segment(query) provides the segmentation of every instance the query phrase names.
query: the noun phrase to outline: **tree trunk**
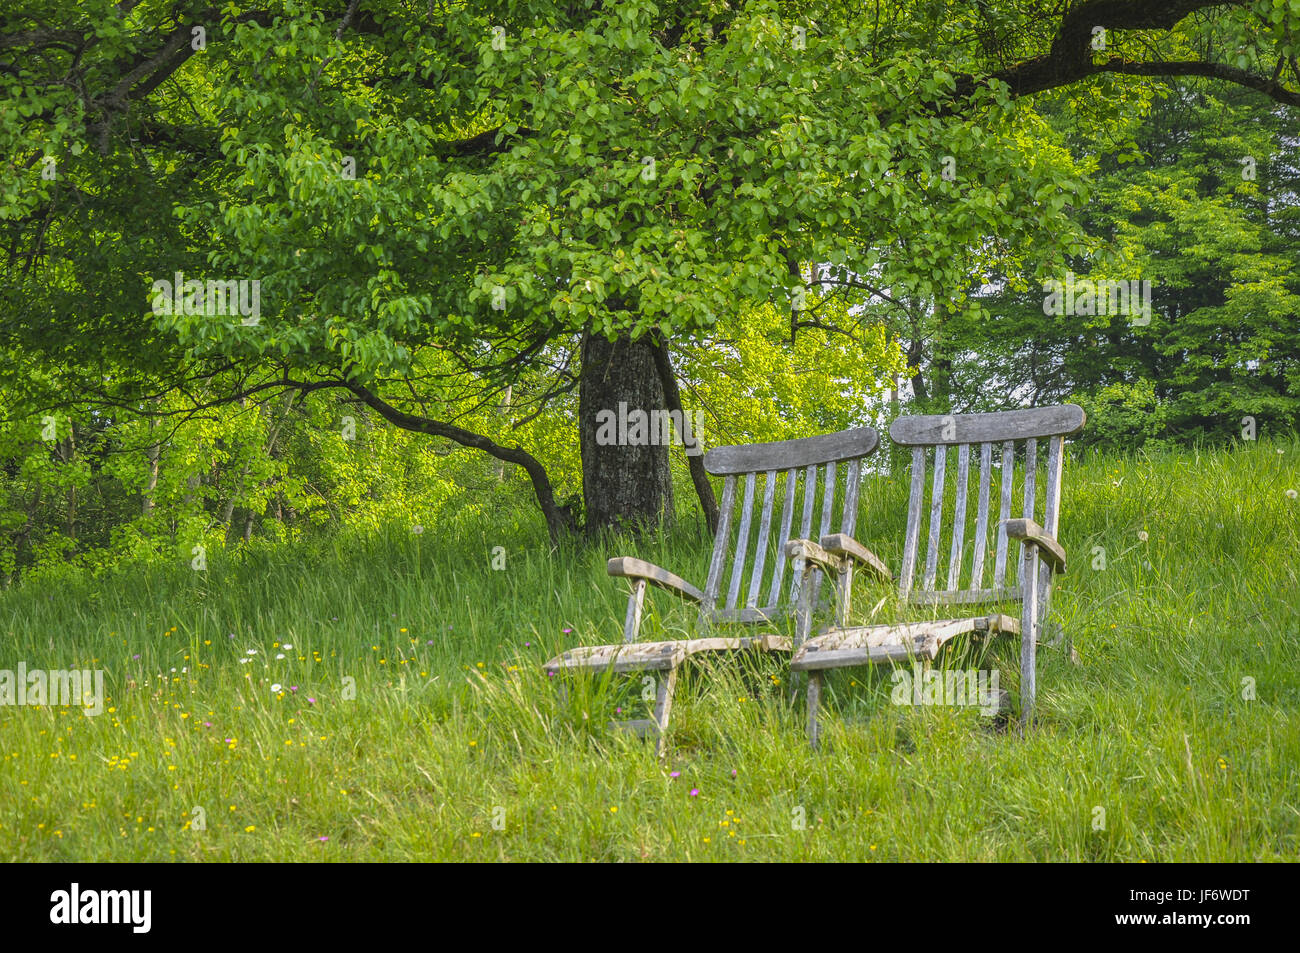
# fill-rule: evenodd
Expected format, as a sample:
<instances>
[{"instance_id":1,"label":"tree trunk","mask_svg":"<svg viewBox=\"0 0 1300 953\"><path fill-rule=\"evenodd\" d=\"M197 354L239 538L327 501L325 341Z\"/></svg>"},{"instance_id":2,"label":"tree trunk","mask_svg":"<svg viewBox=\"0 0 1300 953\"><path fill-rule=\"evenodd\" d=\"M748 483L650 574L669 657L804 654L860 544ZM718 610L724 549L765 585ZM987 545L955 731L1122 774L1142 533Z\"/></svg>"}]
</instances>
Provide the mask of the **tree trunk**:
<instances>
[{"instance_id":1,"label":"tree trunk","mask_svg":"<svg viewBox=\"0 0 1300 953\"><path fill-rule=\"evenodd\" d=\"M699 450L700 433L694 433L696 452L687 454L688 467L710 535L716 534L719 521L719 508L713 489L703 465L703 457ZM667 344L661 340L653 350L668 409L680 413L685 422L685 411L681 401L680 392L667 348Z\"/></svg>"},{"instance_id":2,"label":"tree trunk","mask_svg":"<svg viewBox=\"0 0 1300 953\"><path fill-rule=\"evenodd\" d=\"M142 516L147 517L153 512L155 505L155 496L159 475L159 465L161 449L161 443L153 443L146 448L147 469L146 482L142 495Z\"/></svg>"},{"instance_id":3,"label":"tree trunk","mask_svg":"<svg viewBox=\"0 0 1300 953\"><path fill-rule=\"evenodd\" d=\"M635 428L636 411L666 413L666 401L651 342L646 337L634 343L624 336L612 342L598 334L588 334L582 344L582 363L579 390L579 428L587 533L616 528L643 528L673 522L673 501L668 449L660 440L662 433L658 427Z\"/></svg>"},{"instance_id":4,"label":"tree trunk","mask_svg":"<svg viewBox=\"0 0 1300 953\"><path fill-rule=\"evenodd\" d=\"M508 425L513 389L512 385L507 385L504 392L499 411ZM496 477L499 482L503 482L505 475L505 466L504 461L498 460L496 467Z\"/></svg>"}]
</instances>

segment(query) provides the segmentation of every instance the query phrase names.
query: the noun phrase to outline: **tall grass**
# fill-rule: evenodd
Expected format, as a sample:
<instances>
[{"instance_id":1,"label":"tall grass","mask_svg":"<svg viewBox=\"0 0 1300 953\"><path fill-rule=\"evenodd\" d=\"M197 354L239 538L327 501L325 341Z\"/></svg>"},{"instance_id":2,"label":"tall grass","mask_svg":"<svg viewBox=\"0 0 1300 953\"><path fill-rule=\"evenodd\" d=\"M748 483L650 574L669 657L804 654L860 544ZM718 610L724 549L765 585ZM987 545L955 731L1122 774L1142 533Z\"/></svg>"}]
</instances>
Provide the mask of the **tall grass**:
<instances>
[{"instance_id":1,"label":"tall grass","mask_svg":"<svg viewBox=\"0 0 1300 953\"><path fill-rule=\"evenodd\" d=\"M1053 615L1072 636L1081 665L1057 651L1041 651L1039 721L1032 733L996 729L973 709L892 706L888 673L840 672L828 682L823 751L811 752L779 659L730 657L691 665L679 685L666 758L607 723L644 707L639 678L574 680L562 694L540 665L559 649L618 639L626 591L603 573L607 556L632 552L702 582L708 545L692 525L657 539L553 548L535 527L506 520L447 540L434 527L261 550L210 562L207 572L125 573L91 584L31 585L0 595L1 668L103 668L110 700L98 718L63 707L0 707L0 856L7 860L659 860L663 859L1230 860L1300 857L1300 588L1296 559L1300 541L1300 446L1257 444L1225 452L1072 459L1066 467L1062 537L1072 562L1054 593ZM858 535L895 565L901 548L904 486L871 476ZM645 638L694 633L694 613L665 593L652 594ZM864 584L854 607L868 611L880 598ZM1014 677L1015 645L994 650ZM505 547L505 570L492 570L493 546ZM951 665L982 664L958 647Z\"/></svg>"}]
</instances>

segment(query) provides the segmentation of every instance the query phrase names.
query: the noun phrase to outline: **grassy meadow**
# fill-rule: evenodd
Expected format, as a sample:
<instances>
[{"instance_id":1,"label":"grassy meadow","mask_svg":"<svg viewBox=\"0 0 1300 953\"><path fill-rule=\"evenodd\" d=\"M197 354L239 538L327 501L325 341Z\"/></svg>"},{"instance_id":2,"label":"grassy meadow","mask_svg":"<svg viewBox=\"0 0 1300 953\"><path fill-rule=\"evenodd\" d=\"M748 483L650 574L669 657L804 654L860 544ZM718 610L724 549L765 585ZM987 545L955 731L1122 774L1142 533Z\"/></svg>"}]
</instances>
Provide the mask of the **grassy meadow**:
<instances>
[{"instance_id":1,"label":"grassy meadow","mask_svg":"<svg viewBox=\"0 0 1300 953\"><path fill-rule=\"evenodd\" d=\"M888 673L840 672L828 680L822 752L807 747L802 697L792 703L779 659L731 657L691 665L679 684L665 760L649 744L607 726L643 704L639 680L575 679L563 699L541 664L560 649L619 638L627 589L603 571L609 555L639 554L702 585L709 543L690 520L662 538L552 549L536 520L507 513L455 538L407 529L212 557L204 573L179 560L174 574L127 571L92 581L27 584L0 595L1 668L103 668L109 700L97 718L72 708L0 707L0 857L8 861L657 860L893 860L1243 861L1300 859L1300 498L1300 445L1259 443L1217 452L1181 451L1122 458L1076 454L1066 465L1061 536L1072 563L1053 594L1053 616L1071 634L1080 665L1052 648L1040 651L1038 723L1030 733L997 728L973 709L891 705ZM868 476L856 535L898 567L907 488L898 476ZM694 633L694 612L663 591L650 591L643 639ZM855 615L895 613L887 594L864 583L854 597ZM992 648L1014 693L1015 645ZM958 646L949 664L973 667L972 654ZM493 546L505 547L505 569L492 569Z\"/></svg>"}]
</instances>

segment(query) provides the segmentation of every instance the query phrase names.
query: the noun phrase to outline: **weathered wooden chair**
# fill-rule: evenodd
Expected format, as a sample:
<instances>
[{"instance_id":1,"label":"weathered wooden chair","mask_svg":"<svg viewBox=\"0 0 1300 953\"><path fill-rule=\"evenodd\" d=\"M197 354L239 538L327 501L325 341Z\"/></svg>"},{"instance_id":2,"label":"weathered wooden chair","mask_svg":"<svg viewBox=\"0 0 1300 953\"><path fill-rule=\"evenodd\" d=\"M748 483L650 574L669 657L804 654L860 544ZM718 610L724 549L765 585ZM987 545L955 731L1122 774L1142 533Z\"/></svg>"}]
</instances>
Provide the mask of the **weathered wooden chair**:
<instances>
[{"instance_id":1,"label":"weathered wooden chair","mask_svg":"<svg viewBox=\"0 0 1300 953\"><path fill-rule=\"evenodd\" d=\"M820 533L831 532L833 514L841 533L853 534L857 515L862 459L878 448L879 433L866 427L831 434L771 443L715 448L702 460L708 473L724 477L717 530L704 591L665 569L632 556L609 559L608 574L629 580L630 590L622 643L574 648L545 663L549 674L577 670L625 672L661 671L652 718L615 723L643 735L656 735L658 753L662 753L679 668L686 659L702 654L742 650L790 652L791 638L772 633L743 637L708 637L638 643L643 603L648 583L699 604L698 627L703 630L730 623L758 626L801 615L795 631L808 632L812 612L819 607L823 576L819 566L807 571L797 555L787 581L785 547L794 526L803 537L811 533L815 511L820 505ZM852 566L837 568L834 582L841 595L835 606L847 609L846 593L852 582ZM761 510L754 521L756 495L761 491ZM785 501L779 513L773 513L778 496ZM738 521L735 516L738 495L742 496ZM728 578L724 607L721 587ZM746 571L749 583L741 597Z\"/></svg>"},{"instance_id":2,"label":"weathered wooden chair","mask_svg":"<svg viewBox=\"0 0 1300 953\"><path fill-rule=\"evenodd\" d=\"M1081 430L1087 418L1075 404L997 413L901 417L889 428L895 443L912 448L911 483L901 572L897 579L899 596L904 605L955 606L1020 601L1020 619L1000 613L914 622L846 627L841 623L800 644L791 660L791 671L808 673L808 731L814 749L818 742L818 719L823 673L832 668L933 660L947 642L966 633L1020 635L1022 723L1029 725L1034 707L1036 647L1042 636L1054 573L1064 572L1066 557L1057 537L1065 437ZM873 554L847 534L823 536L818 544L806 539L790 541L786 553L803 560L805 568L835 571L851 560L885 569ZM986 586L991 487L995 478L994 460L1000 446L1000 495L991 586ZM968 536L968 491L973 457L978 457L978 488L973 530ZM945 487L951 447L956 447L955 488L951 517L945 511ZM922 527L928 512L926 554L918 586L914 588ZM1017 471L1021 473L1023 504L1020 517L1012 513ZM1044 479L1038 479L1039 439L1046 439L1048 452ZM939 589L941 554L946 547L946 587ZM1010 540L1020 540L1019 560L1008 556ZM927 481L931 489L928 507L924 499Z\"/></svg>"}]
</instances>

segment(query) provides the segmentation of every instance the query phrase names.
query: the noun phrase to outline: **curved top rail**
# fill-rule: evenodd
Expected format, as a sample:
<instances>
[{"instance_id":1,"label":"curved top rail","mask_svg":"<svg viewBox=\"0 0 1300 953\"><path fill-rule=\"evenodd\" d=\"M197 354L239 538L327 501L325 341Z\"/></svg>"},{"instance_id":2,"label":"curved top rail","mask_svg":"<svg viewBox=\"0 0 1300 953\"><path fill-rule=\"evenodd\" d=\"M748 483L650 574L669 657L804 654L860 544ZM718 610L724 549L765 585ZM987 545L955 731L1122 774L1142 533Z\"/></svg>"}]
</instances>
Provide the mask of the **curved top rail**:
<instances>
[{"instance_id":1,"label":"curved top rail","mask_svg":"<svg viewBox=\"0 0 1300 953\"><path fill-rule=\"evenodd\" d=\"M1068 436L1083 429L1087 417L1082 408L1071 403L1037 408L988 413L943 415L916 415L900 417L890 426L890 436L895 443L906 446L916 446L991 443L1052 436Z\"/></svg>"},{"instance_id":2,"label":"curved top rail","mask_svg":"<svg viewBox=\"0 0 1300 953\"><path fill-rule=\"evenodd\" d=\"M715 475L745 474L774 470L783 470L833 462L845 461L866 456L876 449L880 441L880 434L872 427L868 426L835 433L775 442L719 447L706 452L703 462L706 470Z\"/></svg>"}]
</instances>

